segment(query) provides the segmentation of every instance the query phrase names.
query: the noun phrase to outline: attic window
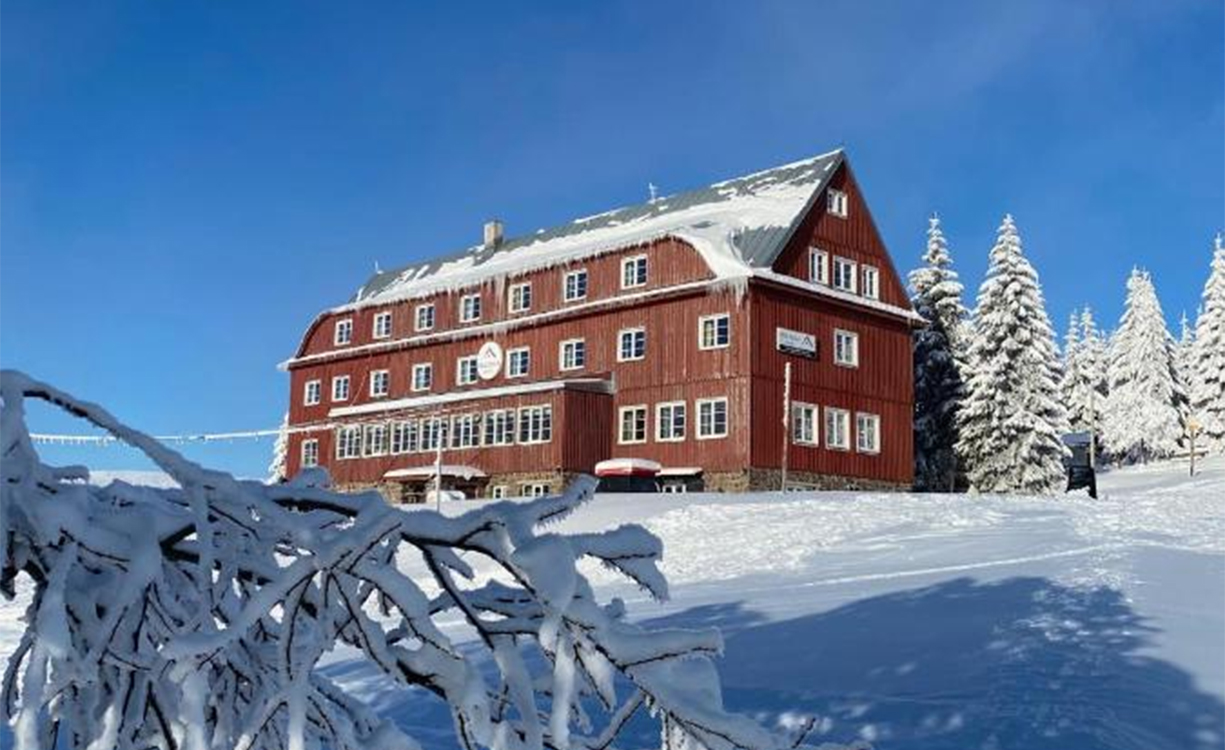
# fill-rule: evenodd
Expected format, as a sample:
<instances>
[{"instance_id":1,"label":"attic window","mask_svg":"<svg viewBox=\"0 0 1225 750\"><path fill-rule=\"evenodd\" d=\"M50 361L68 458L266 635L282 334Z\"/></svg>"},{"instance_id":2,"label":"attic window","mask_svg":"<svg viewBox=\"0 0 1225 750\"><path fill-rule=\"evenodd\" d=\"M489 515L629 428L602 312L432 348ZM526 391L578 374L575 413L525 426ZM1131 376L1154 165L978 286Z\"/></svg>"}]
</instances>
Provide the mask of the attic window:
<instances>
[{"instance_id":1,"label":"attic window","mask_svg":"<svg viewBox=\"0 0 1225 750\"><path fill-rule=\"evenodd\" d=\"M841 218L846 218L848 214L848 201L847 194L842 191L831 188L827 190L827 211L828 213Z\"/></svg>"}]
</instances>

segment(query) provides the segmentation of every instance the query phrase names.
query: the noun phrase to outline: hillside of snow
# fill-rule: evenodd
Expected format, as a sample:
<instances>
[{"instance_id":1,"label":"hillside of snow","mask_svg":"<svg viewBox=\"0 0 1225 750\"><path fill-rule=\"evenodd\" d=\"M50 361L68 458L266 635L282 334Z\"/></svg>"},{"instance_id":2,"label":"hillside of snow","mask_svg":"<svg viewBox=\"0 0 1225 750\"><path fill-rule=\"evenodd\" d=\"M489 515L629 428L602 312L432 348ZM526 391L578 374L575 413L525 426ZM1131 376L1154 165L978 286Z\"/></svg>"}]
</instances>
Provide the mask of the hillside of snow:
<instances>
[{"instance_id":1,"label":"hillside of snow","mask_svg":"<svg viewBox=\"0 0 1225 750\"><path fill-rule=\"evenodd\" d=\"M796 726L814 715L817 741L871 740L878 748L1042 748L1046 750L1205 750L1225 747L1225 460L1215 458L1193 479L1182 462L1103 473L1098 501L1079 494L1047 498L851 493L601 496L560 526L569 532L640 522L663 539L672 600L662 607L599 569L586 571L604 596L622 596L636 619L670 625L719 625L727 641L721 664L727 706L772 725ZM456 748L446 707L425 695L392 687L339 650L326 669L421 739L427 749ZM20 632L24 596L0 606L0 653L6 660ZM658 747L657 729L642 719L619 746L625 748ZM468 502L445 505L448 514L475 507Z\"/></svg>"}]
</instances>

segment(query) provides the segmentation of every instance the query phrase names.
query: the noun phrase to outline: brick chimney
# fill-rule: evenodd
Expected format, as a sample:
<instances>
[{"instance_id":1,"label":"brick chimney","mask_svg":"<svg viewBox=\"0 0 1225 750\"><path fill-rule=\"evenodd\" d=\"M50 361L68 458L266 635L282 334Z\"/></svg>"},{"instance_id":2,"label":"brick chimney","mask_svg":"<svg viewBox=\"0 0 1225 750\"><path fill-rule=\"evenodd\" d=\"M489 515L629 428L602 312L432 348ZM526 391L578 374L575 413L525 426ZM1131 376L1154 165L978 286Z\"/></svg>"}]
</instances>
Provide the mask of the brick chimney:
<instances>
[{"instance_id":1,"label":"brick chimney","mask_svg":"<svg viewBox=\"0 0 1225 750\"><path fill-rule=\"evenodd\" d=\"M487 248L495 248L501 245L503 238L503 232L504 228L502 222L496 219L492 219L484 223L484 246Z\"/></svg>"}]
</instances>

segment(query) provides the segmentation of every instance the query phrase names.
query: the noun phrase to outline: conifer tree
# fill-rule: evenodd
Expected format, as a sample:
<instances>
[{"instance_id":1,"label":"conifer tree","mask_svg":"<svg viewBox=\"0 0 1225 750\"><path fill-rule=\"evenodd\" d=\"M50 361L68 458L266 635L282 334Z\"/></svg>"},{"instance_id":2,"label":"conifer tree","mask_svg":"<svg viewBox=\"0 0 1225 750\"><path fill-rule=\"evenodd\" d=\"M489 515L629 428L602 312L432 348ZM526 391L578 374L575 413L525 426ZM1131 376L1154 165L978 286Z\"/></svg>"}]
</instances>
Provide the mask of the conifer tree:
<instances>
[{"instance_id":1,"label":"conifer tree","mask_svg":"<svg viewBox=\"0 0 1225 750\"><path fill-rule=\"evenodd\" d=\"M1109 393L1104 414L1104 439L1109 450L1121 461L1134 462L1171 455L1178 449L1183 433L1183 425L1179 410L1185 396L1180 387L1174 369L1174 342L1168 331L1154 285L1147 273L1134 269L1127 283L1128 292L1125 311L1110 345L1108 373Z\"/></svg>"},{"instance_id":2,"label":"conifer tree","mask_svg":"<svg viewBox=\"0 0 1225 750\"><path fill-rule=\"evenodd\" d=\"M965 465L971 487L982 492L1046 493L1055 490L1064 477L1062 459L1068 451L1060 439L1067 426L1067 415L1058 398L1057 359L1054 337L1036 272L1022 253L1021 240L1011 215L1006 215L998 231L997 241L991 252L987 276L979 290L968 354L967 395L960 408L958 453Z\"/></svg>"},{"instance_id":3,"label":"conifer tree","mask_svg":"<svg viewBox=\"0 0 1225 750\"><path fill-rule=\"evenodd\" d=\"M1077 420L1072 417L1076 400L1076 394L1080 337L1080 324L1078 312L1074 309L1069 318L1069 324L1064 336L1064 343L1062 355L1062 369L1059 385L1060 400L1068 414L1070 424L1073 430L1079 430Z\"/></svg>"},{"instance_id":4,"label":"conifer tree","mask_svg":"<svg viewBox=\"0 0 1225 750\"><path fill-rule=\"evenodd\" d=\"M1225 243L1219 233L1215 241L1215 248L1209 277L1205 285L1196 325L1191 384L1191 411L1200 425L1197 448L1202 445L1211 452L1225 453Z\"/></svg>"},{"instance_id":5,"label":"conifer tree","mask_svg":"<svg viewBox=\"0 0 1225 750\"><path fill-rule=\"evenodd\" d=\"M273 457L268 469L269 474L267 482L273 484L281 482L287 479L288 429L288 413L286 413L279 428L273 450Z\"/></svg>"},{"instance_id":6,"label":"conifer tree","mask_svg":"<svg viewBox=\"0 0 1225 750\"><path fill-rule=\"evenodd\" d=\"M956 484L956 413L964 391L961 371L966 310L962 302L963 287L952 267L952 259L937 216L933 215L929 221L927 248L923 258L924 266L911 272L909 278L914 309L928 322L925 327L915 332L913 346L915 387L915 488L922 491L952 491Z\"/></svg>"}]
</instances>

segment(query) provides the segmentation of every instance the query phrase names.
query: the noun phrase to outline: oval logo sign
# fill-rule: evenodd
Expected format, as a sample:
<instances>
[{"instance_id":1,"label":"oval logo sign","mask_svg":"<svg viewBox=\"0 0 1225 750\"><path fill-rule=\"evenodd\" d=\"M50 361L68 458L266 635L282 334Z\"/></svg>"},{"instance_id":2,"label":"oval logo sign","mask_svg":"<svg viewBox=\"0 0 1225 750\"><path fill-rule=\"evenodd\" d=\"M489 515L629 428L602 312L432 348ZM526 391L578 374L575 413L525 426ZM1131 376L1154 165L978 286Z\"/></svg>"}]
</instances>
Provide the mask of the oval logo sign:
<instances>
[{"instance_id":1,"label":"oval logo sign","mask_svg":"<svg viewBox=\"0 0 1225 750\"><path fill-rule=\"evenodd\" d=\"M496 377L502 369L503 357L503 351L500 345L493 341L488 341L480 347L477 357L477 374L483 380L490 380Z\"/></svg>"}]
</instances>

